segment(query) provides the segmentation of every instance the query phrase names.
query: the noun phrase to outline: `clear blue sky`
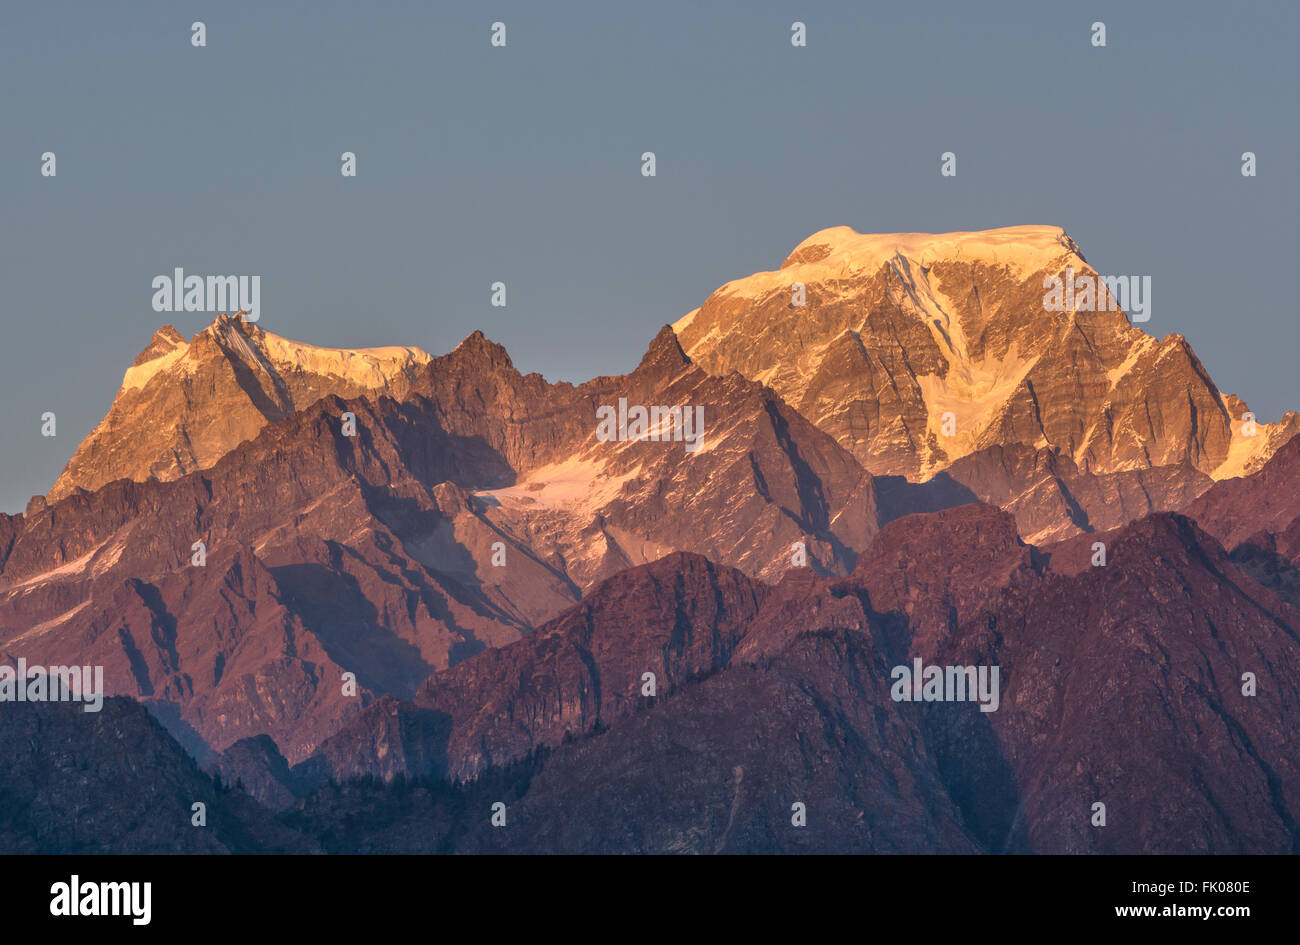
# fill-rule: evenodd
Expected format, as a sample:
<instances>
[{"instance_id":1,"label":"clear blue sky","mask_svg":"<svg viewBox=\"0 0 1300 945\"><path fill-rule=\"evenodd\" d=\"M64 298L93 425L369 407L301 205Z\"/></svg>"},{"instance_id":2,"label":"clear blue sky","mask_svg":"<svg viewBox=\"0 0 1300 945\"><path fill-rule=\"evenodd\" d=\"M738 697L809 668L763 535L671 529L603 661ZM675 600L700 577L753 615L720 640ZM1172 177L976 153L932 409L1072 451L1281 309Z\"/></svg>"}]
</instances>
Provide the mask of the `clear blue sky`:
<instances>
[{"instance_id":1,"label":"clear blue sky","mask_svg":"<svg viewBox=\"0 0 1300 945\"><path fill-rule=\"evenodd\" d=\"M1186 334L1221 387L1244 397L1264 420L1300 405L1294 382L1300 338L1296 291L1300 4L1158 3L580 2L50 3L6 3L0 13L0 279L4 289L0 362L0 509L14 511L48 488L79 441L104 414L132 358L166 320L191 336L210 315L153 312L151 277L172 271L261 275L263 328L332 347L410 343L441 354L476 328L506 345L519 368L575 381L632 368L657 329L695 307L724 281L775 266L810 232L842 223L864 232L965 230L1027 223L1063 225L1100 272L1153 277L1152 334ZM507 282L509 307L489 306L489 284ZM958 177L939 176L939 154L957 152ZM41 438L39 415L57 412L58 438ZM488 45L493 20L507 22L507 48ZM1240 176L1240 154L1257 152L1259 177ZM190 46L190 22L207 23L208 47ZM341 177L339 154L357 153L358 177ZM790 23L807 23L808 47L790 46ZM640 154L656 151L658 177L640 176ZM1107 48L1089 45L1092 21L1107 23ZM57 153L57 178L39 176L43 151Z\"/></svg>"}]
</instances>

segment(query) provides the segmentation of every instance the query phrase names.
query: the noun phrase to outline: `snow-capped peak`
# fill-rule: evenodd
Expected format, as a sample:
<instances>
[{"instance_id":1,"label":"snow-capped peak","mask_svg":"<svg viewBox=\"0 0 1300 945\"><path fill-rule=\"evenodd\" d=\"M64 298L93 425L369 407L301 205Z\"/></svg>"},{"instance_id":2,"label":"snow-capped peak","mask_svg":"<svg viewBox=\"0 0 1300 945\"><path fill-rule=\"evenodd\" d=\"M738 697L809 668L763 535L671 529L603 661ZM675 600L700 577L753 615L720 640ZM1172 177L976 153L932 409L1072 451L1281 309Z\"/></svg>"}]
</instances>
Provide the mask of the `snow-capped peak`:
<instances>
[{"instance_id":1,"label":"snow-capped peak","mask_svg":"<svg viewBox=\"0 0 1300 945\"><path fill-rule=\"evenodd\" d=\"M403 398L432 357L414 346L347 349L321 347L291 340L224 313L187 342L171 325L159 329L128 370L107 416L83 441L46 498L52 502L79 488L94 489L117 478L170 480L199 469L209 468L230 450L256 435L263 427L332 394L347 398L378 394Z\"/></svg>"},{"instance_id":2,"label":"snow-capped peak","mask_svg":"<svg viewBox=\"0 0 1300 945\"><path fill-rule=\"evenodd\" d=\"M233 316L221 315L187 343L172 326L164 326L124 375L122 391L143 388L160 375L192 374L207 348L198 343L201 338L215 341L219 349L260 371L276 376L286 370L339 379L348 385L366 390L378 390L388 386L400 375L431 360L431 356L419 348L403 346L345 349L323 347L295 341L267 331Z\"/></svg>"}]
</instances>

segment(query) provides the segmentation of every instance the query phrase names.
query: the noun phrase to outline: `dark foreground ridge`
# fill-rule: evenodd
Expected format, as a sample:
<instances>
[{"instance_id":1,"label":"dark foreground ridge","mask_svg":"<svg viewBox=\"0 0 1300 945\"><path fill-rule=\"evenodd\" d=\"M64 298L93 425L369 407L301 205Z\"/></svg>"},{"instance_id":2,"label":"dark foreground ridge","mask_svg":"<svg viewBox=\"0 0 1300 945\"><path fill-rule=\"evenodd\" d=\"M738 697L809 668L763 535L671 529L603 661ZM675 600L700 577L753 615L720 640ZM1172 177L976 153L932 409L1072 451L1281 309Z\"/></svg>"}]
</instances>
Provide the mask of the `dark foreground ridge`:
<instances>
[{"instance_id":1,"label":"dark foreground ridge","mask_svg":"<svg viewBox=\"0 0 1300 945\"><path fill-rule=\"evenodd\" d=\"M1106 565L1079 564L1081 538L1039 550L1021 542L1009 513L972 503L936 514L907 516L885 526L849 576L821 576L795 569L773 586L691 554L675 554L602 581L577 605L524 638L437 673L409 701L386 697L371 704L303 761L290 767L267 739L240 742L214 763L223 781L252 790L263 803L215 785L150 717L128 700L113 699L91 725L69 706L26 706L2 735L11 764L0 784L6 797L5 841L14 849L323 850L329 852L923 852L1290 853L1299 847L1300 779L1292 720L1300 710L1300 612L1233 562L1218 542L1187 517L1160 513L1105 535ZM968 702L895 701L891 670L919 658L926 665L997 666L1001 684L996 712ZM104 812L67 831L52 811L90 804ZM192 800L209 803L208 828L190 826ZM655 695L643 695L644 673L655 674ZM1242 693L1247 672L1257 679L1256 695ZM1105 805L1105 826L1094 825L1098 803Z\"/></svg>"}]
</instances>

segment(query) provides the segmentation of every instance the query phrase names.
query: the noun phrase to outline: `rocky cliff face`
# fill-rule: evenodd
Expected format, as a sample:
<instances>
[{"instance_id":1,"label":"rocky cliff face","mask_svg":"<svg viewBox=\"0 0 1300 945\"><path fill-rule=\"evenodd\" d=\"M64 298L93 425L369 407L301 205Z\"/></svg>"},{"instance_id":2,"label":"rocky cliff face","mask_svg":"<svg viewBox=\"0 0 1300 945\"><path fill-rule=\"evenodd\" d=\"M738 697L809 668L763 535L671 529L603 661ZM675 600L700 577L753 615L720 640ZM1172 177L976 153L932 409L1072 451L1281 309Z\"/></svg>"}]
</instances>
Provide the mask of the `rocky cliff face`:
<instances>
[{"instance_id":1,"label":"rocky cliff face","mask_svg":"<svg viewBox=\"0 0 1300 945\"><path fill-rule=\"evenodd\" d=\"M737 372L771 386L791 405L844 446L871 472L925 479L965 456L996 445L1048 448L1087 472L1101 473L1185 464L1218 479L1254 469L1300 427L1296 415L1243 436L1244 403L1220 393L1181 335L1155 339L1132 325L1124 312L1073 301L1060 312L1047 309L1045 278L1097 278L1073 240L1057 227L1025 226L971 233L861 235L844 226L821 231L800 243L780 267L726 284L674 326L690 358L711 373Z\"/></svg>"}]
</instances>

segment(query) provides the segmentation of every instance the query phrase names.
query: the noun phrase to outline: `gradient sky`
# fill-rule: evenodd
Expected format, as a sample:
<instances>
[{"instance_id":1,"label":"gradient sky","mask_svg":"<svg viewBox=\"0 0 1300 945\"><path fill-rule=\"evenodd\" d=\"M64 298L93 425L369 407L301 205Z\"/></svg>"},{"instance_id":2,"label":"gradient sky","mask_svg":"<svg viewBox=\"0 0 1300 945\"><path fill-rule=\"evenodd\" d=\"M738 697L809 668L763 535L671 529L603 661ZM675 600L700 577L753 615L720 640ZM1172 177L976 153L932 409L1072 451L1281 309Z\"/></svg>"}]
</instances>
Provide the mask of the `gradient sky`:
<instances>
[{"instance_id":1,"label":"gradient sky","mask_svg":"<svg viewBox=\"0 0 1300 945\"><path fill-rule=\"evenodd\" d=\"M505 345L520 369L575 381L631 369L658 328L693 309L724 281L776 266L813 231L842 223L863 232L967 230L1028 223L1064 226L1099 272L1153 277L1152 334L1185 334L1216 381L1269 421L1300 404L1294 384L1300 329L1293 286L1298 223L1300 4L954 3L917 5L850 2L567 3L337 2L62 3L6 3L0 15L0 282L4 290L0 360L0 509L16 511L50 486L82 437L103 417L128 365L165 321L189 337L211 320L205 313L154 313L150 280L179 266L191 273L261 275L263 328L303 341L338 347L411 344L442 354L476 328ZM489 286L498 279L508 284L508 308L490 307ZM940 177L939 154L957 152L958 177ZM507 22L508 47L489 46L492 21ZM807 23L808 48L790 46L791 21ZM1241 177L1240 154L1257 152L1259 177ZM41 438L39 416L55 410L59 436ZM208 47L190 46L190 22L207 23ZM40 176L40 154L57 152L58 177ZM640 154L656 151L658 177L641 177ZM1108 47L1090 46L1092 21L1107 23ZM357 153L358 177L342 178L339 155Z\"/></svg>"}]
</instances>

